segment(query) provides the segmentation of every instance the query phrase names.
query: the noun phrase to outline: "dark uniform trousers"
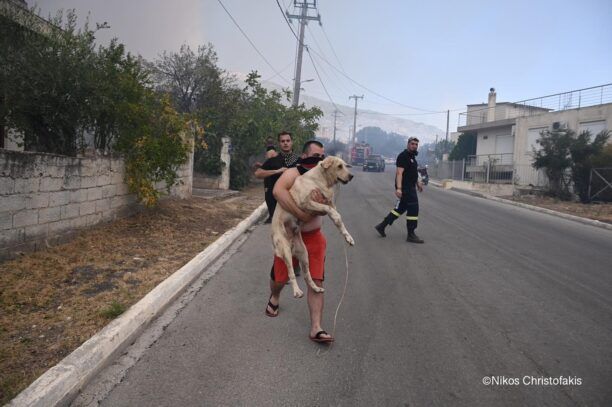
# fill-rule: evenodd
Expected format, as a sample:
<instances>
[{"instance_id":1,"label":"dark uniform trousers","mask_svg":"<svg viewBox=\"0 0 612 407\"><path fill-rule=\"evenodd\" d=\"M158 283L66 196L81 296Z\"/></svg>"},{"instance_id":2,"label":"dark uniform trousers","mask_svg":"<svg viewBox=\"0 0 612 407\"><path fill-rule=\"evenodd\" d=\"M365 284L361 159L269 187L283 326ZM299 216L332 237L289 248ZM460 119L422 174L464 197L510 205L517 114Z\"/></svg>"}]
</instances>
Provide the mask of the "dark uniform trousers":
<instances>
[{"instance_id":1,"label":"dark uniform trousers","mask_svg":"<svg viewBox=\"0 0 612 407\"><path fill-rule=\"evenodd\" d=\"M390 225L406 211L406 216L408 233L413 233L417 227L419 207L416 185L414 185L402 190L402 197L398 201L395 207L390 212L385 219L385 222Z\"/></svg>"},{"instance_id":2,"label":"dark uniform trousers","mask_svg":"<svg viewBox=\"0 0 612 407\"><path fill-rule=\"evenodd\" d=\"M269 212L269 216L271 219L273 215L276 207L277 202L273 194L273 187L268 187L270 188L265 188L265 201Z\"/></svg>"}]
</instances>

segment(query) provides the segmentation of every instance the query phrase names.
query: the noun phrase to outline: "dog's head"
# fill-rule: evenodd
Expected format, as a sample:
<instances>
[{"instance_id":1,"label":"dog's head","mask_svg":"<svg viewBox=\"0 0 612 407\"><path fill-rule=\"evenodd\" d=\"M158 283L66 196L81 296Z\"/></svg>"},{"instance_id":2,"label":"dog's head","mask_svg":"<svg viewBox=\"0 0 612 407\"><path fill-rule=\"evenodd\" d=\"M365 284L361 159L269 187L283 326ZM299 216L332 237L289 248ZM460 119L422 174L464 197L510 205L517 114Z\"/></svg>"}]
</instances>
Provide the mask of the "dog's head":
<instances>
[{"instance_id":1,"label":"dog's head","mask_svg":"<svg viewBox=\"0 0 612 407\"><path fill-rule=\"evenodd\" d=\"M320 165L324 174L330 185L334 184L338 181L343 182L341 183L346 184L354 177L349 171L350 165L346 164L342 159L334 156L330 156L321 161Z\"/></svg>"}]
</instances>

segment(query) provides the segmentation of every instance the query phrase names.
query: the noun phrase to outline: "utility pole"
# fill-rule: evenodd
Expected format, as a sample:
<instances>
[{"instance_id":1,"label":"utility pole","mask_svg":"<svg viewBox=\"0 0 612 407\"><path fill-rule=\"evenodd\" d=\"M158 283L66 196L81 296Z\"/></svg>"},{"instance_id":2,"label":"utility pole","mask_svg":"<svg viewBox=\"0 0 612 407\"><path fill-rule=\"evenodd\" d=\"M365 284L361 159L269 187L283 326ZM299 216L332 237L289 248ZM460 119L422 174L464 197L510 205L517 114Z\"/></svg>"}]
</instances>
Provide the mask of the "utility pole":
<instances>
[{"instance_id":1,"label":"utility pole","mask_svg":"<svg viewBox=\"0 0 612 407\"><path fill-rule=\"evenodd\" d=\"M352 149L353 149L355 145L356 125L357 109L357 105L358 99L363 99L363 95L360 96L354 95L350 96L349 95L349 100L351 99L355 99L354 116L353 131L351 141L350 152L349 150L350 156L350 162L352 165Z\"/></svg>"},{"instance_id":2,"label":"utility pole","mask_svg":"<svg viewBox=\"0 0 612 407\"><path fill-rule=\"evenodd\" d=\"M334 118L333 139L333 144L335 149L336 141L336 131L337 127L336 126L336 122L338 111L339 110L335 109L333 114Z\"/></svg>"},{"instance_id":3,"label":"utility pole","mask_svg":"<svg viewBox=\"0 0 612 407\"><path fill-rule=\"evenodd\" d=\"M445 147L444 149L447 154L448 152L449 142L448 138L449 134L449 115L450 111L448 109L447 111L447 116L446 133L446 142Z\"/></svg>"},{"instance_id":4,"label":"utility pole","mask_svg":"<svg viewBox=\"0 0 612 407\"><path fill-rule=\"evenodd\" d=\"M311 3L307 0L300 2L298 0L294 0L294 7L302 9L299 15L290 14L286 10L286 14L289 19L296 19L300 22L298 38L299 37L297 58L295 70L294 83L294 88L292 106L297 107L299 103L299 98L301 82L301 75L302 59L304 44L304 37L305 27L308 20L314 20L320 22L320 14L317 13L316 17L308 15L308 10L312 9L316 10L316 0Z\"/></svg>"},{"instance_id":5,"label":"utility pole","mask_svg":"<svg viewBox=\"0 0 612 407\"><path fill-rule=\"evenodd\" d=\"M438 146L438 134L436 134L434 149L434 155L435 161L437 164L438 160L437 156Z\"/></svg>"}]
</instances>

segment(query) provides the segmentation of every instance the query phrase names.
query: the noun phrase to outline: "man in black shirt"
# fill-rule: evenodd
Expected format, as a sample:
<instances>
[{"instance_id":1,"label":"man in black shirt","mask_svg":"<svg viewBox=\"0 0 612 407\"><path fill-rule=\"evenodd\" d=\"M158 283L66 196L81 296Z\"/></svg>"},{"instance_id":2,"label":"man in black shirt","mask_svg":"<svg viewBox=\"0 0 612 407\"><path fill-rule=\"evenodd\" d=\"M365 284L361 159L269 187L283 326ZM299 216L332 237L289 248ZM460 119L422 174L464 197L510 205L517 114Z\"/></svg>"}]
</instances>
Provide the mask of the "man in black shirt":
<instances>
[{"instance_id":1,"label":"man in black shirt","mask_svg":"<svg viewBox=\"0 0 612 407\"><path fill-rule=\"evenodd\" d=\"M292 135L288 132L284 131L278 134L277 138L280 148L279 154L266 160L255 172L255 178L264 179L265 198L269 213L269 217L266 223L270 223L276 206L276 200L273 195L272 191L276 182L287 168L295 167L299 158L300 157L292 152Z\"/></svg>"},{"instance_id":2,"label":"man in black shirt","mask_svg":"<svg viewBox=\"0 0 612 407\"><path fill-rule=\"evenodd\" d=\"M408 141L407 148L398 155L396 162L396 166L395 193L398 199L397 204L383 220L380 224L376 225L375 228L382 237L386 237L385 231L385 227L392 224L404 212L406 212L407 226L408 232L407 241L414 243L425 243L414 233L417 226L419 208L417 191L422 192L422 185L418 178L418 166L416 158L419 140L415 137L410 137Z\"/></svg>"}]
</instances>

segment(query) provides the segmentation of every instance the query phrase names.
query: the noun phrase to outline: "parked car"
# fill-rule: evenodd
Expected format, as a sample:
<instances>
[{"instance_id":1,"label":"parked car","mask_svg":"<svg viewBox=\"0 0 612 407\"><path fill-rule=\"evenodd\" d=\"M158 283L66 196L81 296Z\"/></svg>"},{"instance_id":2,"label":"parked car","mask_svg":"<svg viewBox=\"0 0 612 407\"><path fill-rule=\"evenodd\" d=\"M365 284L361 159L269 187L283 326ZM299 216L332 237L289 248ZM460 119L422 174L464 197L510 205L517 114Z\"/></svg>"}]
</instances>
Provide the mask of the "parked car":
<instances>
[{"instance_id":1,"label":"parked car","mask_svg":"<svg viewBox=\"0 0 612 407\"><path fill-rule=\"evenodd\" d=\"M363 167L363 171L369 171L384 172L385 168L385 162L381 155L374 154L368 156L364 162Z\"/></svg>"}]
</instances>

